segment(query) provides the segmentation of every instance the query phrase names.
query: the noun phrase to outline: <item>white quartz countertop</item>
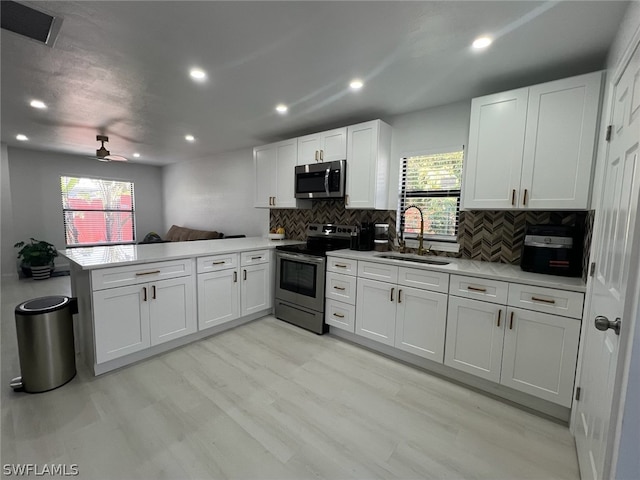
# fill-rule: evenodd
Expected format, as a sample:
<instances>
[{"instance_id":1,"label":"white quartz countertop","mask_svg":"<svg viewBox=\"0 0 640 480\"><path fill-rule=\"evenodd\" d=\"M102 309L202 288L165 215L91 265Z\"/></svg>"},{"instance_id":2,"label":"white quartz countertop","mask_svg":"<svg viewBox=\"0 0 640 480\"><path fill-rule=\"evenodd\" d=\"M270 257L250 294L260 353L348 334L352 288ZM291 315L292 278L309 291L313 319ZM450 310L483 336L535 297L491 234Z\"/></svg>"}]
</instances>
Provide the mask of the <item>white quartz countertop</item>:
<instances>
[{"instance_id":1,"label":"white quartz countertop","mask_svg":"<svg viewBox=\"0 0 640 480\"><path fill-rule=\"evenodd\" d=\"M410 258L417 255L401 254L394 252L356 251L347 249L328 252L328 256L359 260L364 260L401 266L442 272L524 284L580 292L586 292L586 286L582 278L568 277L532 273L521 270L520 266L499 263L435 256L420 257L430 259L451 262L446 265L434 265L398 260L380 258L379 255L399 255Z\"/></svg>"},{"instance_id":2,"label":"white quartz countertop","mask_svg":"<svg viewBox=\"0 0 640 480\"><path fill-rule=\"evenodd\" d=\"M82 247L63 250L59 250L60 254L68 259L83 270L89 270L126 265L142 264L160 261L224 254L262 249L272 249L276 246L305 243L295 240L272 240L262 237L250 237L246 238L205 240L178 242L156 243L137 245L126 245Z\"/></svg>"}]
</instances>

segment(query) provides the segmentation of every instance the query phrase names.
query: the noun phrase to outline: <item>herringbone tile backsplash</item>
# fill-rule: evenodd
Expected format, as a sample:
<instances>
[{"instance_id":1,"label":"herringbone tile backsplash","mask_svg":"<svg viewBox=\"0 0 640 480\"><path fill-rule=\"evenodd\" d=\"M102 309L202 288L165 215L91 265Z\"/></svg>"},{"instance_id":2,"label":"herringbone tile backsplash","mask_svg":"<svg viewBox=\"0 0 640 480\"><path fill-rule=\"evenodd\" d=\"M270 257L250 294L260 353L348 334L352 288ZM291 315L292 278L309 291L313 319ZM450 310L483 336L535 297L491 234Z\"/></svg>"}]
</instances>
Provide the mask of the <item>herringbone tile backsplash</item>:
<instances>
[{"instance_id":1,"label":"herringbone tile backsplash","mask_svg":"<svg viewBox=\"0 0 640 480\"><path fill-rule=\"evenodd\" d=\"M461 246L460 254L447 254L445 255L484 261L514 264L519 265L526 224L548 224L577 225L585 230L585 252L589 252L593 223L593 212L503 211L465 211L460 213L458 240ZM308 223L332 223L354 225L364 222L388 223L390 235L395 238L396 219L397 213L393 211L353 210L345 210L344 199L314 201L311 209L303 210L274 209L270 210L270 228L281 226L286 230L287 238L305 240L305 229ZM588 257L584 255L583 265L588 265Z\"/></svg>"}]
</instances>

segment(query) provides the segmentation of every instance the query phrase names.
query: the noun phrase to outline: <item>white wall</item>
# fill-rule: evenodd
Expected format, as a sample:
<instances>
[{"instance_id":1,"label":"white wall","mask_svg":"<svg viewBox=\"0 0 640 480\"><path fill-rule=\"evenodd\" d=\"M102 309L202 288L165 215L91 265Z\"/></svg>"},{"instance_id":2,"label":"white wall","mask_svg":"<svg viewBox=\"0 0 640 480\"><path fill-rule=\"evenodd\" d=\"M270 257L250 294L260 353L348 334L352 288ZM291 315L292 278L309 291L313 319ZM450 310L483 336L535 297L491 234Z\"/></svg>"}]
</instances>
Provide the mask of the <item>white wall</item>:
<instances>
[{"instance_id":1,"label":"white wall","mask_svg":"<svg viewBox=\"0 0 640 480\"><path fill-rule=\"evenodd\" d=\"M11 189L9 172L8 153L6 144L0 144L0 222L1 226L0 235L0 249L1 265L0 272L11 271L15 268L15 260L16 254L13 248L14 243L9 240L13 231L13 216L11 196Z\"/></svg>"},{"instance_id":2,"label":"white wall","mask_svg":"<svg viewBox=\"0 0 640 480\"><path fill-rule=\"evenodd\" d=\"M174 224L187 227L221 232L227 235L242 234L249 236L263 236L268 232L269 214L268 209L254 209L254 177L253 154L251 149L243 149L207 159L172 165L163 167L163 193L165 202L164 217L165 232Z\"/></svg>"},{"instance_id":3,"label":"white wall","mask_svg":"<svg viewBox=\"0 0 640 480\"><path fill-rule=\"evenodd\" d=\"M400 159L408 154L436 148L466 146L468 141L471 100L465 101L393 117L387 122L393 127L390 168L390 181L389 204L391 209L397 208Z\"/></svg>"},{"instance_id":4,"label":"white wall","mask_svg":"<svg viewBox=\"0 0 640 480\"><path fill-rule=\"evenodd\" d=\"M162 213L163 209L161 168L130 163L104 163L84 157L8 147L8 169L13 220L13 231L5 231L3 218L2 240L3 252L10 250L15 242L33 237L51 242L59 249L65 248L65 243L60 188L60 176L65 175L107 178L134 181L137 239L141 239L148 231L162 231L163 227ZM15 250L12 261L2 262L2 274L15 274ZM3 172L2 185L4 198L6 183ZM55 264L62 265L68 263L59 258Z\"/></svg>"}]
</instances>

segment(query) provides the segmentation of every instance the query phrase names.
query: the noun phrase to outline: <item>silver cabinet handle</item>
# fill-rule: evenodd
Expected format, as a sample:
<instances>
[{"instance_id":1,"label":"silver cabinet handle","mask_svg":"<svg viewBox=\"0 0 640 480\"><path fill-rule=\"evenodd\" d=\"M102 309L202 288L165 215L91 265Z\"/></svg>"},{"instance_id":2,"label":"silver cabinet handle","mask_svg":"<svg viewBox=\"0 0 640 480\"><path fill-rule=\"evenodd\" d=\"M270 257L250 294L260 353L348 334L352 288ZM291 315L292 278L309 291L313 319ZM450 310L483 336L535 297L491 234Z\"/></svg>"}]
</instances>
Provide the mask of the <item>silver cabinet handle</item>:
<instances>
[{"instance_id":1,"label":"silver cabinet handle","mask_svg":"<svg viewBox=\"0 0 640 480\"><path fill-rule=\"evenodd\" d=\"M233 283L237 283L237 271L234 271L233 274Z\"/></svg>"},{"instance_id":2,"label":"silver cabinet handle","mask_svg":"<svg viewBox=\"0 0 640 480\"><path fill-rule=\"evenodd\" d=\"M345 289L345 287L341 287L336 286L332 287L337 290L344 291Z\"/></svg>"},{"instance_id":3,"label":"silver cabinet handle","mask_svg":"<svg viewBox=\"0 0 640 480\"><path fill-rule=\"evenodd\" d=\"M243 280L245 280L246 282L247 278L247 271L245 268L243 271Z\"/></svg>"},{"instance_id":4,"label":"silver cabinet handle","mask_svg":"<svg viewBox=\"0 0 640 480\"><path fill-rule=\"evenodd\" d=\"M262 256L255 256L251 257L251 260L257 260L262 259Z\"/></svg>"},{"instance_id":5,"label":"silver cabinet handle","mask_svg":"<svg viewBox=\"0 0 640 480\"><path fill-rule=\"evenodd\" d=\"M511 202L512 206L515 206L515 200L516 190L514 189L512 189L512 197Z\"/></svg>"},{"instance_id":6,"label":"silver cabinet handle","mask_svg":"<svg viewBox=\"0 0 640 480\"><path fill-rule=\"evenodd\" d=\"M394 293L395 289L396 288L392 287L390 293L390 301L393 302L394 300Z\"/></svg>"},{"instance_id":7,"label":"silver cabinet handle","mask_svg":"<svg viewBox=\"0 0 640 480\"><path fill-rule=\"evenodd\" d=\"M212 265L221 265L227 263L224 261L215 261L217 262L212 262Z\"/></svg>"},{"instance_id":8,"label":"silver cabinet handle","mask_svg":"<svg viewBox=\"0 0 640 480\"><path fill-rule=\"evenodd\" d=\"M140 272L136 272L135 275L137 276L141 276L155 274L162 272L159 270L154 270L156 271Z\"/></svg>"},{"instance_id":9,"label":"silver cabinet handle","mask_svg":"<svg viewBox=\"0 0 640 480\"><path fill-rule=\"evenodd\" d=\"M319 159L318 158L318 153L319 153L317 149L315 152L315 160L317 163Z\"/></svg>"},{"instance_id":10,"label":"silver cabinet handle","mask_svg":"<svg viewBox=\"0 0 640 480\"><path fill-rule=\"evenodd\" d=\"M524 189L523 202L523 206L526 206L527 201L527 197L528 191L527 189Z\"/></svg>"},{"instance_id":11,"label":"silver cabinet handle","mask_svg":"<svg viewBox=\"0 0 640 480\"><path fill-rule=\"evenodd\" d=\"M147 302L147 288L145 287L143 287L143 301Z\"/></svg>"},{"instance_id":12,"label":"silver cabinet handle","mask_svg":"<svg viewBox=\"0 0 640 480\"><path fill-rule=\"evenodd\" d=\"M512 330L513 328L514 312L511 312L510 319L509 329Z\"/></svg>"},{"instance_id":13,"label":"silver cabinet handle","mask_svg":"<svg viewBox=\"0 0 640 480\"><path fill-rule=\"evenodd\" d=\"M501 317L502 311L500 308L498 311L497 323L497 327L500 327L501 321Z\"/></svg>"},{"instance_id":14,"label":"silver cabinet handle","mask_svg":"<svg viewBox=\"0 0 640 480\"><path fill-rule=\"evenodd\" d=\"M156 287L154 284L152 287L152 299L156 299Z\"/></svg>"},{"instance_id":15,"label":"silver cabinet handle","mask_svg":"<svg viewBox=\"0 0 640 480\"><path fill-rule=\"evenodd\" d=\"M344 318L344 315L336 313L333 313L333 316L340 318Z\"/></svg>"},{"instance_id":16,"label":"silver cabinet handle","mask_svg":"<svg viewBox=\"0 0 640 480\"><path fill-rule=\"evenodd\" d=\"M321 148L320 153L320 161L323 162L323 151Z\"/></svg>"},{"instance_id":17,"label":"silver cabinet handle","mask_svg":"<svg viewBox=\"0 0 640 480\"><path fill-rule=\"evenodd\" d=\"M471 291L484 292L488 291L485 289L487 288L481 288L470 286L468 286L467 289Z\"/></svg>"},{"instance_id":18,"label":"silver cabinet handle","mask_svg":"<svg viewBox=\"0 0 640 480\"><path fill-rule=\"evenodd\" d=\"M551 304L555 304L555 300L551 299L546 299L533 296L532 295L531 300L534 301L541 302Z\"/></svg>"},{"instance_id":19,"label":"silver cabinet handle","mask_svg":"<svg viewBox=\"0 0 640 480\"><path fill-rule=\"evenodd\" d=\"M340 268L347 268L347 265L343 264L336 264L333 266Z\"/></svg>"},{"instance_id":20,"label":"silver cabinet handle","mask_svg":"<svg viewBox=\"0 0 640 480\"><path fill-rule=\"evenodd\" d=\"M402 289L399 289L398 294L398 303L402 303L401 297L402 291Z\"/></svg>"}]
</instances>

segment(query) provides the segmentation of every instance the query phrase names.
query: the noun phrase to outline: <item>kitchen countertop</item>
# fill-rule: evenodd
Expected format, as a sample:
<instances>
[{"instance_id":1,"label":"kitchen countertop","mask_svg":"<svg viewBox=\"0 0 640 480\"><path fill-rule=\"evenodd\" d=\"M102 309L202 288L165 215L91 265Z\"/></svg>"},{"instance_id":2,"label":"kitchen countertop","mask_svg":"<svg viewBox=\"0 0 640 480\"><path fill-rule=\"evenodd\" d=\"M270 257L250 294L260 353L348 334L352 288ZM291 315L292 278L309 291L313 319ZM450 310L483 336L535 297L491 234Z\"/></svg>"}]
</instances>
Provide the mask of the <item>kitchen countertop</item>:
<instances>
[{"instance_id":1,"label":"kitchen countertop","mask_svg":"<svg viewBox=\"0 0 640 480\"><path fill-rule=\"evenodd\" d=\"M582 278L549 275L526 272L521 270L520 266L493 262L486 262L473 260L434 256L419 257L451 262L446 265L433 265L407 261L380 258L379 255L398 254L409 258L418 256L409 254L401 254L397 252L357 251L345 249L328 252L327 255L350 259L376 262L394 265L428 270L490 279L550 288L554 288L578 292L586 292L586 286Z\"/></svg>"},{"instance_id":2,"label":"kitchen countertop","mask_svg":"<svg viewBox=\"0 0 640 480\"><path fill-rule=\"evenodd\" d=\"M262 237L250 237L246 238L205 240L178 242L155 243L136 245L124 245L81 247L57 251L63 256L67 258L74 264L84 270L89 270L127 265L142 264L154 262L240 252L267 248L272 249L278 246L305 243L297 240L272 240Z\"/></svg>"}]
</instances>

